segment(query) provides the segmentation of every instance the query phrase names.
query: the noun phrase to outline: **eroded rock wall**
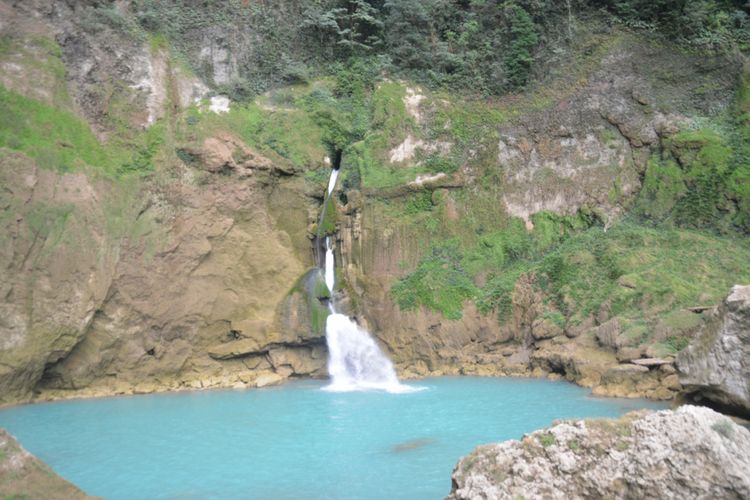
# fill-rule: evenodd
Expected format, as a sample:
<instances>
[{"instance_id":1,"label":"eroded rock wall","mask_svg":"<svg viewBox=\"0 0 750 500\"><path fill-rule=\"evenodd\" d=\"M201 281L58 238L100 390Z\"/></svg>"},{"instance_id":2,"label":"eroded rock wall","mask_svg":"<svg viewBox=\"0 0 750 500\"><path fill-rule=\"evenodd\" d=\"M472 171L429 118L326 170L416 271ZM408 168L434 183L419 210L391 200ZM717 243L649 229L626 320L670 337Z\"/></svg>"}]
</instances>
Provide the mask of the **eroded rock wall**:
<instances>
[{"instance_id":1,"label":"eroded rock wall","mask_svg":"<svg viewBox=\"0 0 750 500\"><path fill-rule=\"evenodd\" d=\"M134 183L129 192L117 191L106 180L94 184L85 174L59 174L37 168L32 160L19 154L3 155L2 224L2 330L0 386L3 402L27 399L39 390L47 396L70 393L101 394L171 388L254 384L260 375L280 374L279 379L294 375L323 375L325 360L322 335L309 327L309 314L304 301L292 311L279 308L311 262L300 259L305 249L294 248L291 237L276 225L268 205L274 191L267 186L280 182L265 161L257 172L248 166L243 175L210 175L198 186L191 177L196 172L186 168L179 177ZM306 221L306 209L297 214ZM296 203L286 205L293 212Z\"/></svg>"}]
</instances>

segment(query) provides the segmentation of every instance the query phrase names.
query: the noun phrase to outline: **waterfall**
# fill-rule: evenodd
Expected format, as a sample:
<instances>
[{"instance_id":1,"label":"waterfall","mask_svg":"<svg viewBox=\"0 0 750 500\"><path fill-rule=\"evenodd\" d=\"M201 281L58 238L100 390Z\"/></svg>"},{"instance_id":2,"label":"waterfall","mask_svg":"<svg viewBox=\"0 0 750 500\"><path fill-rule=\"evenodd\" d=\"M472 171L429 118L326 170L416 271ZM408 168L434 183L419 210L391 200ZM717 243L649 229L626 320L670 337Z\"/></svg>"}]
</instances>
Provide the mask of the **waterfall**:
<instances>
[{"instance_id":1,"label":"waterfall","mask_svg":"<svg viewBox=\"0 0 750 500\"><path fill-rule=\"evenodd\" d=\"M335 282L335 262L333 249L330 242L330 237L327 236L325 242L326 247L325 260L325 281L329 291L333 294Z\"/></svg>"},{"instance_id":2,"label":"waterfall","mask_svg":"<svg viewBox=\"0 0 750 500\"><path fill-rule=\"evenodd\" d=\"M326 323L326 340L329 352L328 371L332 382L324 388L329 391L340 392L377 389L392 392L409 392L417 389L399 383L393 364L379 348L373 339L365 329L361 328L351 319L345 315L336 312L334 301L335 271L335 261L333 245L328 235L325 240L325 260L324 277L331 296L329 307L331 311ZM339 171L333 168L329 181L327 192L327 199L331 196ZM326 199L326 203L331 201Z\"/></svg>"},{"instance_id":3,"label":"waterfall","mask_svg":"<svg viewBox=\"0 0 750 500\"><path fill-rule=\"evenodd\" d=\"M327 191L327 194L329 197L335 187L336 181L339 173L339 169L332 169L332 171L329 180Z\"/></svg>"},{"instance_id":4,"label":"waterfall","mask_svg":"<svg viewBox=\"0 0 750 500\"><path fill-rule=\"evenodd\" d=\"M328 370L332 381L325 389L338 392L374 389L385 390L389 392L405 392L413 388L399 384L395 370L392 363L379 348L367 331L361 328L346 315L335 313L328 316L326 327L326 337L329 353Z\"/></svg>"}]
</instances>

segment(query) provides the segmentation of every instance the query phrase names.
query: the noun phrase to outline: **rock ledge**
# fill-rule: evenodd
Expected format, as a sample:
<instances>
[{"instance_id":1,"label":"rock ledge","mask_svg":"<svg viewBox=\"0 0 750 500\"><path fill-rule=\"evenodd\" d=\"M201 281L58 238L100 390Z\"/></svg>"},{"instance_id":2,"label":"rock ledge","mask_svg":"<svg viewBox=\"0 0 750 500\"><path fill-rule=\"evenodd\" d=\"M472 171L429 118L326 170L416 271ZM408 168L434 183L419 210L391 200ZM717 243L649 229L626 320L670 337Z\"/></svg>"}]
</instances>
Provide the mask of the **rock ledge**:
<instances>
[{"instance_id":1,"label":"rock ledge","mask_svg":"<svg viewBox=\"0 0 750 500\"><path fill-rule=\"evenodd\" d=\"M684 406L676 410L632 412L619 419L584 420L558 422L553 427L526 435L521 440L481 446L459 461L453 473L453 486L449 499L543 498L548 499L595 498L750 498L750 432L734 423L728 418L705 407Z\"/></svg>"}]
</instances>

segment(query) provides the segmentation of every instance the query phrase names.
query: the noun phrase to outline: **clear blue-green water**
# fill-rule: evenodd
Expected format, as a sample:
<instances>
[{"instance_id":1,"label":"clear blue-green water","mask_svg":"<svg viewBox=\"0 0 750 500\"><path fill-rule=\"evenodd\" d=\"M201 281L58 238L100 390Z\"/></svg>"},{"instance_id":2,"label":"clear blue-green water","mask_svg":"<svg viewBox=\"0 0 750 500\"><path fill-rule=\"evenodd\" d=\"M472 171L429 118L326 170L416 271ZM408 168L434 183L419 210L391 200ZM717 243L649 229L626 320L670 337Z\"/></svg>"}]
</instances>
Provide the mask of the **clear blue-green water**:
<instances>
[{"instance_id":1,"label":"clear blue-green water","mask_svg":"<svg viewBox=\"0 0 750 500\"><path fill-rule=\"evenodd\" d=\"M0 424L17 437L24 446L88 493L113 499L190 498L243 499L437 499L450 492L450 474L458 459L479 444L516 438L561 418L615 416L643 407L660 408L664 405L644 401L591 398L589 391L567 383L528 379L459 377L428 379L412 384L427 387L423 391L400 394L377 392L335 393L322 391L323 381L301 381L259 390L193 392L57 402L16 407L0 411Z\"/></svg>"}]
</instances>

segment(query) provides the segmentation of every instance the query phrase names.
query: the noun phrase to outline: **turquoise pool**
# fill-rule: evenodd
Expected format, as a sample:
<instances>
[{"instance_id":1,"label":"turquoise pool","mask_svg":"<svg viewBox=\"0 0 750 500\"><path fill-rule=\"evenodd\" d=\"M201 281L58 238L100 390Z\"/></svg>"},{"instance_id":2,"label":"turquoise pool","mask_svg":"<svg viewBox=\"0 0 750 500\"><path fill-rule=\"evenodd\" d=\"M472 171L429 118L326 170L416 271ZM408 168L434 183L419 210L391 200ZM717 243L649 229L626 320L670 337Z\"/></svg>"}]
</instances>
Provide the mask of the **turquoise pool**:
<instances>
[{"instance_id":1,"label":"turquoise pool","mask_svg":"<svg viewBox=\"0 0 750 500\"><path fill-rule=\"evenodd\" d=\"M110 499L395 499L437 499L449 493L451 471L458 458L482 443L511 439L549 424L555 419L600 416L616 416L642 407L661 408L665 405L641 400L602 399L591 397L589 391L564 382L510 378L445 377L418 381L409 385L425 387L422 391L400 394L376 392L335 393L321 390L324 381L297 381L269 389L192 392L56 402L16 407L0 411L0 424L17 437L24 446L86 492Z\"/></svg>"}]
</instances>

